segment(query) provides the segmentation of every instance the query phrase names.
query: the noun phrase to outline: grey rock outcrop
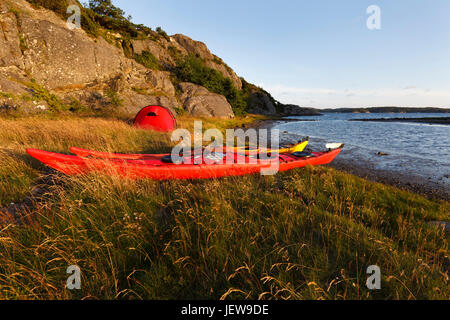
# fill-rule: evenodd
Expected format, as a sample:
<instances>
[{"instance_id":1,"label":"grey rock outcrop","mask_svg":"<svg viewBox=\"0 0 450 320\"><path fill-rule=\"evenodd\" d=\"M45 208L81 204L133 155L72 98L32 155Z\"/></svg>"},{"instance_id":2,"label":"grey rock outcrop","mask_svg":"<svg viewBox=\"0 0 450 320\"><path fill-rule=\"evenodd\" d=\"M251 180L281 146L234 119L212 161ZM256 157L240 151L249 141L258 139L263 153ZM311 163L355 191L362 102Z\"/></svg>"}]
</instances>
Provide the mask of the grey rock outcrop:
<instances>
[{"instance_id":1,"label":"grey rock outcrop","mask_svg":"<svg viewBox=\"0 0 450 320\"><path fill-rule=\"evenodd\" d=\"M303 108L297 105L288 104L283 106L283 114L285 115L289 115L293 116L297 115L299 116L303 115L304 116L308 116L321 115L321 113L315 109L311 108Z\"/></svg>"},{"instance_id":2,"label":"grey rock outcrop","mask_svg":"<svg viewBox=\"0 0 450 320\"><path fill-rule=\"evenodd\" d=\"M251 96L251 108L249 111L252 113L266 115L273 115L277 113L277 111L274 103L272 99L266 93L262 92L253 92Z\"/></svg>"},{"instance_id":3,"label":"grey rock outcrop","mask_svg":"<svg viewBox=\"0 0 450 320\"><path fill-rule=\"evenodd\" d=\"M79 86L84 86L95 81L101 81L109 79L114 74L121 70L131 69L133 64L121 57L119 49L113 48L100 37L96 42L79 31L73 31L45 20L39 20L23 15L21 29L27 42L27 49L24 53L25 68L36 81L51 89Z\"/></svg>"},{"instance_id":4,"label":"grey rock outcrop","mask_svg":"<svg viewBox=\"0 0 450 320\"><path fill-rule=\"evenodd\" d=\"M144 106L153 105L160 105L170 109L174 115L177 115L177 109L181 108L178 100L174 97L168 96L144 95L128 92L130 93L126 94L124 99L125 111L131 114L137 114Z\"/></svg>"},{"instance_id":5,"label":"grey rock outcrop","mask_svg":"<svg viewBox=\"0 0 450 320\"><path fill-rule=\"evenodd\" d=\"M24 94L28 93L27 92L27 87L17 82L10 80L4 76L0 76L0 92L7 93L13 93L17 95Z\"/></svg>"},{"instance_id":6,"label":"grey rock outcrop","mask_svg":"<svg viewBox=\"0 0 450 320\"><path fill-rule=\"evenodd\" d=\"M20 47L20 37L18 29L18 23L16 15L12 12L7 11L3 4L1 8L0 15L0 34L3 36L0 36L0 67L8 67L15 66L13 67L23 68L22 53Z\"/></svg>"},{"instance_id":7,"label":"grey rock outcrop","mask_svg":"<svg viewBox=\"0 0 450 320\"><path fill-rule=\"evenodd\" d=\"M193 115L229 118L234 117L232 107L224 96L209 91L205 88L191 83L181 83L176 91L174 77L178 61L189 55L200 57L204 65L217 71L230 80L237 89L241 90L245 82L217 56L211 53L205 44L181 34L171 36L151 31L147 34L140 34L139 38L128 40L117 31L107 30L97 37L90 36L82 29L69 30L65 20L51 10L34 8L27 0L0 0L0 105L6 103L15 107L43 110L51 106L48 97L54 95L68 106L80 104L95 110L117 110L134 113L146 105L161 104L175 112L182 109ZM251 94L251 106L248 112L269 115L277 114L278 104L269 94L255 87ZM132 58L146 51L150 53L156 58L159 65L155 70L146 67ZM69 0L69 4L80 4L75 0ZM38 95L35 91L44 91Z\"/></svg>"},{"instance_id":8,"label":"grey rock outcrop","mask_svg":"<svg viewBox=\"0 0 450 320\"><path fill-rule=\"evenodd\" d=\"M135 106L134 103L143 103L160 102L169 103L168 107L175 109L179 107L178 101L175 97L175 89L172 83L168 72L147 69L133 60L126 57L121 49L107 42L101 37L95 39L90 37L82 30L71 30L67 28L66 23L52 12L44 9L36 10L23 0L14 1L14 10L9 1L0 0L0 28L3 35L0 39L0 67L1 91L15 93L19 92L19 83L26 82L32 79L64 100L77 99L82 103L104 106L109 103L104 94L110 90L116 91L121 97L123 102L122 107L126 110L132 110L139 109L143 105ZM136 87L141 88L148 93L148 97L131 90Z\"/></svg>"},{"instance_id":9,"label":"grey rock outcrop","mask_svg":"<svg viewBox=\"0 0 450 320\"><path fill-rule=\"evenodd\" d=\"M224 96L210 92L203 87L190 83L180 83L179 87L182 93L180 99L182 101L183 107L186 111L193 115L198 116L228 118L234 118L234 113L231 106Z\"/></svg>"}]
</instances>

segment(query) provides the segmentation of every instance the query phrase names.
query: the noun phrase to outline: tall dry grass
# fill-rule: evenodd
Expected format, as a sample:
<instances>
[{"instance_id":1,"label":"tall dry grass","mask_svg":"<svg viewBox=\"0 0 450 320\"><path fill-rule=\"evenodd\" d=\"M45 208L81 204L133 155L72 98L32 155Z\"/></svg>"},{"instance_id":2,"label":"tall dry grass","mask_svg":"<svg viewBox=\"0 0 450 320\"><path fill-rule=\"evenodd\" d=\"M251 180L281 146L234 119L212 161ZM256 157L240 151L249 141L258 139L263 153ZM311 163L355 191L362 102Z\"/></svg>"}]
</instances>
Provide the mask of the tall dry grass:
<instances>
[{"instance_id":1,"label":"tall dry grass","mask_svg":"<svg viewBox=\"0 0 450 320\"><path fill-rule=\"evenodd\" d=\"M188 299L243 299L449 299L448 270L449 266L448 235L442 230L429 226L427 221L449 219L449 203L430 201L420 196L379 184L369 182L333 169L323 167L294 170L271 177L251 176L199 181L133 181L98 175L75 177L55 176L56 183L47 187L43 198L28 215L34 217L30 223L3 225L0 230L0 299ZM77 119L55 120L23 119L19 120L0 120L0 144L2 159L0 187L2 197L8 197L8 201L20 201L44 167L26 157L24 151L28 146L53 151L67 151L69 146L75 146L124 152L160 152L171 148L169 136L132 129L122 122L98 119ZM65 289L68 265L79 265L82 271L82 289L76 292ZM371 291L366 288L366 270L369 265L378 265L382 272L382 290ZM219 122L221 128L239 125L239 119L232 122ZM23 178L15 180L19 173Z\"/></svg>"}]
</instances>

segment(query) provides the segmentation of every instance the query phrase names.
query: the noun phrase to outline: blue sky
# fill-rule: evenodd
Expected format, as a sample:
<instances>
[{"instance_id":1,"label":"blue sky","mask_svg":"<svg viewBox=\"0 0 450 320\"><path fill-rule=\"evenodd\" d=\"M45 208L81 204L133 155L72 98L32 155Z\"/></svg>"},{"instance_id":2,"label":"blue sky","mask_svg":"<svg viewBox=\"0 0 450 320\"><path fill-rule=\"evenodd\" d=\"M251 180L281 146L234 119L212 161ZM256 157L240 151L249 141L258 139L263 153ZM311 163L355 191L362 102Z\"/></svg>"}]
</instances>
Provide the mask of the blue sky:
<instances>
[{"instance_id":1,"label":"blue sky","mask_svg":"<svg viewBox=\"0 0 450 320\"><path fill-rule=\"evenodd\" d=\"M450 0L386 0L382 1L350 0L343 1L329 0L308 1L292 0L265 1L249 0L196 0L192 1L170 0L115 0L112 2L133 16L133 21L154 28L160 26L170 34L182 33L192 38L206 43L211 51L222 58L240 75L248 81L261 86L283 103L292 103L307 107L329 108L340 107L381 106L388 105L450 107ZM365 12L370 5L377 5L381 10L381 30L368 30L366 23L370 15Z\"/></svg>"}]
</instances>

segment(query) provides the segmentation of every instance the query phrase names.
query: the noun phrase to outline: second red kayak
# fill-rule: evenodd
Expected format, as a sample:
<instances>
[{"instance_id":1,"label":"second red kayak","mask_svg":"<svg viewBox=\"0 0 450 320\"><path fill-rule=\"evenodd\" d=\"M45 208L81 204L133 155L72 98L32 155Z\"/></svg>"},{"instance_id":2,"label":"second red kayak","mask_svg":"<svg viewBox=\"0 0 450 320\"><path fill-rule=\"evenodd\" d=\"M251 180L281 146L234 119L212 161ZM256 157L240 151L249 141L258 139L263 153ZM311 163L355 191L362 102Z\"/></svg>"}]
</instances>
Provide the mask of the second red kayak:
<instances>
[{"instance_id":1,"label":"second red kayak","mask_svg":"<svg viewBox=\"0 0 450 320\"><path fill-rule=\"evenodd\" d=\"M196 165L198 156L193 155L183 160L188 163L178 164L172 163L163 155L158 155L154 158L136 159L109 159L87 158L50 152L36 149L28 149L27 153L48 166L67 175L75 175L93 173L100 173L136 179L170 180L175 179L202 179L217 178L227 176L239 176L258 173L262 170L275 168L275 171L284 171L311 165L321 165L331 163L341 151L343 145L336 149L323 152L283 154L274 154L272 159L261 159L256 155L244 155L236 153L212 154L212 159L200 159L200 163Z\"/></svg>"}]
</instances>

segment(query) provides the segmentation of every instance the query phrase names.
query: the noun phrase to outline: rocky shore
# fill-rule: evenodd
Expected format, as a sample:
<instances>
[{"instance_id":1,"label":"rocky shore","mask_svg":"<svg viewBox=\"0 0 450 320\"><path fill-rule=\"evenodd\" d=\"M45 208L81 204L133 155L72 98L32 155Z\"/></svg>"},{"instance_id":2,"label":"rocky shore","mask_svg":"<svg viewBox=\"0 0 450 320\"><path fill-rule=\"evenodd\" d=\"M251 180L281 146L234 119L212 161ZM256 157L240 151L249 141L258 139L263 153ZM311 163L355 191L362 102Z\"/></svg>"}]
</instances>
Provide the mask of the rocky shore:
<instances>
[{"instance_id":1,"label":"rocky shore","mask_svg":"<svg viewBox=\"0 0 450 320\"><path fill-rule=\"evenodd\" d=\"M342 152L342 156L337 157L329 166L338 170L341 170L367 180L392 186L424 196L429 199L449 201L450 195L450 187L444 185L433 179L427 179L418 175L416 176L407 172L393 172L389 170L385 170L378 168L369 161L360 157L352 159L352 152L345 148ZM273 119L272 120L258 121L251 126L258 129L270 129L290 119ZM297 135L284 132L281 135L281 143L291 143L300 139ZM318 150L319 147L315 145L315 141L311 141L310 146L314 150ZM380 152L378 156L388 155Z\"/></svg>"},{"instance_id":2,"label":"rocky shore","mask_svg":"<svg viewBox=\"0 0 450 320\"><path fill-rule=\"evenodd\" d=\"M369 162L353 161L346 159L340 159L339 157L333 162L329 166L346 172L370 181L376 182L396 187L400 189L409 191L424 196L429 199L449 201L450 195L450 188L444 188L433 181L425 179L421 177L397 172L394 175L392 171L387 170L375 169L371 167Z\"/></svg>"}]
</instances>

